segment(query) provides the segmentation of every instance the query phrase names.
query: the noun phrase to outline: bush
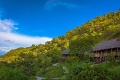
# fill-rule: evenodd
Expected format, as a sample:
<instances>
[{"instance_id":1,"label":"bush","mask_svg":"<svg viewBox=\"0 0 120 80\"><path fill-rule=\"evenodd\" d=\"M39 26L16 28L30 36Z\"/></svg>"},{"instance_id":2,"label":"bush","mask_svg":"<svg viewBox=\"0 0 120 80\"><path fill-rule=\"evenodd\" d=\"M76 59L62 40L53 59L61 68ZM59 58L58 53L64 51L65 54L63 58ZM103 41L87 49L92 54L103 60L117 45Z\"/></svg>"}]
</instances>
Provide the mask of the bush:
<instances>
[{"instance_id":1,"label":"bush","mask_svg":"<svg viewBox=\"0 0 120 80\"><path fill-rule=\"evenodd\" d=\"M117 67L116 67L110 70L109 73L111 74L109 74L111 79L114 80L119 80L120 78L120 66L119 66Z\"/></svg>"},{"instance_id":2,"label":"bush","mask_svg":"<svg viewBox=\"0 0 120 80\"><path fill-rule=\"evenodd\" d=\"M106 60L108 61L112 64L116 63L115 62L115 56L112 54L110 54L108 55Z\"/></svg>"},{"instance_id":3,"label":"bush","mask_svg":"<svg viewBox=\"0 0 120 80\"><path fill-rule=\"evenodd\" d=\"M77 74L79 75L75 75L72 79L73 80L110 80L110 76L107 74L109 73L108 68L99 64L100 65L93 65L87 64L82 67L82 71Z\"/></svg>"},{"instance_id":4,"label":"bush","mask_svg":"<svg viewBox=\"0 0 120 80\"><path fill-rule=\"evenodd\" d=\"M36 76L45 77L45 75L46 71L45 71L41 68L40 70L36 72Z\"/></svg>"},{"instance_id":5,"label":"bush","mask_svg":"<svg viewBox=\"0 0 120 80\"><path fill-rule=\"evenodd\" d=\"M28 80L28 77L20 71L19 70L6 67L2 67L1 69L0 67L0 80Z\"/></svg>"},{"instance_id":6,"label":"bush","mask_svg":"<svg viewBox=\"0 0 120 80\"><path fill-rule=\"evenodd\" d=\"M45 76L46 76L47 79L54 78L59 78L63 76L64 76L64 71L62 66L51 66L53 67L49 68Z\"/></svg>"},{"instance_id":7,"label":"bush","mask_svg":"<svg viewBox=\"0 0 120 80\"><path fill-rule=\"evenodd\" d=\"M66 80L71 80L71 78L73 78L76 74L77 76L79 72L82 71L82 65L85 63L81 61L81 63L79 60L75 60L73 59L71 60L67 60L66 62L66 66L68 70L68 74L66 76Z\"/></svg>"}]
</instances>

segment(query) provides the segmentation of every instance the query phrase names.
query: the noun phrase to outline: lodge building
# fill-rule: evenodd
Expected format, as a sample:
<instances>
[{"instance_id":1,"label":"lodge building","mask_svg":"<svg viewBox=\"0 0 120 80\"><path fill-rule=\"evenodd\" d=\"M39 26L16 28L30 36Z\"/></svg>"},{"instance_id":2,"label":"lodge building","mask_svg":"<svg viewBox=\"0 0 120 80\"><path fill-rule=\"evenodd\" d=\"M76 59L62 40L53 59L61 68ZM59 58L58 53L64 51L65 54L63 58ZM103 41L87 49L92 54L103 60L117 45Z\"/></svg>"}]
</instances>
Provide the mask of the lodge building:
<instances>
[{"instance_id":1,"label":"lodge building","mask_svg":"<svg viewBox=\"0 0 120 80\"><path fill-rule=\"evenodd\" d=\"M94 62L97 63L104 62L106 58L109 54L113 54L115 57L119 57L120 55L120 40L117 38L107 41L101 42L93 48L94 56L94 60L95 58Z\"/></svg>"},{"instance_id":2,"label":"lodge building","mask_svg":"<svg viewBox=\"0 0 120 80\"><path fill-rule=\"evenodd\" d=\"M94 56L89 59L93 58L92 59L92 60L89 61L93 61L97 63L104 62L106 57L110 54L112 54L116 57L120 57L120 40L117 38L111 40L105 41L98 43L98 45L97 45L93 48L92 52L94 52ZM64 60L62 61L66 60L69 55L70 48L69 50L69 48L65 50L61 52L61 53L63 57L61 60Z\"/></svg>"},{"instance_id":3,"label":"lodge building","mask_svg":"<svg viewBox=\"0 0 120 80\"><path fill-rule=\"evenodd\" d=\"M118 56L120 52L120 41L117 37L116 39L108 40L110 41L101 42L93 48L93 52L95 53L94 57L101 57L106 56L111 53L112 54L116 56Z\"/></svg>"},{"instance_id":4,"label":"lodge building","mask_svg":"<svg viewBox=\"0 0 120 80\"><path fill-rule=\"evenodd\" d=\"M62 62L66 60L69 55L70 48L69 50L69 48L61 52L62 57L63 56L60 60L60 62Z\"/></svg>"}]
</instances>

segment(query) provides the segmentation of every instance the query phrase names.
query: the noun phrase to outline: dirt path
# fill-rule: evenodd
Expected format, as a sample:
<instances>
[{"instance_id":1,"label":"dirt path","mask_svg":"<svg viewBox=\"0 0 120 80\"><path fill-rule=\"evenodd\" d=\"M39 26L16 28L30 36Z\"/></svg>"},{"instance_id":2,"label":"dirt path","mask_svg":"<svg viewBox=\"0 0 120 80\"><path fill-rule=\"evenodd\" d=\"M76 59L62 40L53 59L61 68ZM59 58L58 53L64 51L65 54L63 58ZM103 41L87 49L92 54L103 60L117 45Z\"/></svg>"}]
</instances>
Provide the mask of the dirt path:
<instances>
[{"instance_id":1,"label":"dirt path","mask_svg":"<svg viewBox=\"0 0 120 80\"><path fill-rule=\"evenodd\" d=\"M37 80L42 80L42 78L37 76L36 77Z\"/></svg>"}]
</instances>

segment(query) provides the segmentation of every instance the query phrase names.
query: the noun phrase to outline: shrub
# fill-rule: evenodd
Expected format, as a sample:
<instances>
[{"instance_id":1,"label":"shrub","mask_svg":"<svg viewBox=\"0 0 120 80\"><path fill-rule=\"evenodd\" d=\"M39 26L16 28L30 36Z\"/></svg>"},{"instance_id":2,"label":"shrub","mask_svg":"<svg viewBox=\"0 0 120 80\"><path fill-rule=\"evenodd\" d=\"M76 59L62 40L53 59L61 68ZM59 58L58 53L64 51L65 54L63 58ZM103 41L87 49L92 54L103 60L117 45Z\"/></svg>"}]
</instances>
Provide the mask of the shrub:
<instances>
[{"instance_id":1,"label":"shrub","mask_svg":"<svg viewBox=\"0 0 120 80\"><path fill-rule=\"evenodd\" d=\"M19 70L6 67L2 67L1 69L0 67L0 80L28 80L28 77Z\"/></svg>"}]
</instances>

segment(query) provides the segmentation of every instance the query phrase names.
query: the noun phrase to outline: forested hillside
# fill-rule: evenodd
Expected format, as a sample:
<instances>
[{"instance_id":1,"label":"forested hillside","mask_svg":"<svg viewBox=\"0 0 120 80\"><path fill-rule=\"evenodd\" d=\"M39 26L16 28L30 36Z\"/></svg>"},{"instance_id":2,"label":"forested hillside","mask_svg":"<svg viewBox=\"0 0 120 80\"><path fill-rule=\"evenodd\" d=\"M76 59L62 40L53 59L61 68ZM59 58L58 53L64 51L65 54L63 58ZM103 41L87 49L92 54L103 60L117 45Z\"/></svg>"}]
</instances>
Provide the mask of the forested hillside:
<instances>
[{"instance_id":1,"label":"forested hillside","mask_svg":"<svg viewBox=\"0 0 120 80\"><path fill-rule=\"evenodd\" d=\"M95 64L90 61L91 52L93 47L100 42L116 38L120 38L120 11L116 11L118 12L111 12L95 18L94 20L91 20L82 25L77 27L73 30L68 31L65 35L53 38L52 40L47 42L44 44L34 45L34 44L29 47L25 48L20 48L12 50L8 52L0 58L0 75L0 80L35 80L34 76L39 76L44 77L48 80L52 78L59 78L65 80L119 80L120 78L120 58L116 60L115 57L114 57L110 55L107 57L105 62L99 64ZM67 48L71 48L69 54L74 57L68 57L66 61L62 62L59 61L63 58L62 57L61 52ZM83 57L82 53L86 52L87 50L87 54Z\"/></svg>"},{"instance_id":2,"label":"forested hillside","mask_svg":"<svg viewBox=\"0 0 120 80\"><path fill-rule=\"evenodd\" d=\"M77 27L73 30L68 31L64 36L61 36L53 38L52 40L47 42L44 44L35 45L33 44L32 46L25 48L20 48L13 50L10 51L3 56L3 59L6 60L12 61L19 56L20 53L27 53L25 54L31 53L35 55L43 53L48 53L50 51L56 49L54 50L62 51L66 49L67 47L68 49L70 44L71 44L70 48L76 48L77 46L81 46L84 48L79 47L81 50L82 51L91 49L94 45L101 41L106 40L112 39L118 37L120 37L120 11L116 11L118 12L111 12L105 15L105 14L101 16L96 17L94 20L91 20L82 25ZM84 45L87 45L85 49Z\"/></svg>"}]
</instances>

